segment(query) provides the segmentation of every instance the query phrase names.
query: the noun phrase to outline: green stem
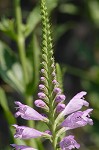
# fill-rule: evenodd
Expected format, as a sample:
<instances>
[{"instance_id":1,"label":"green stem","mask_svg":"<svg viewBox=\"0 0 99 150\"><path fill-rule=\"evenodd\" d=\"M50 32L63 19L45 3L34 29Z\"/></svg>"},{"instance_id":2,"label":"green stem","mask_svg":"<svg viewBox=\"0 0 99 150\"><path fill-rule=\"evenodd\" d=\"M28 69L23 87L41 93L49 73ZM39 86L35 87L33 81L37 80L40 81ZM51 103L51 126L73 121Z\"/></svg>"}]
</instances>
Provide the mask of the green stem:
<instances>
[{"instance_id":1,"label":"green stem","mask_svg":"<svg viewBox=\"0 0 99 150\"><path fill-rule=\"evenodd\" d=\"M17 31L16 30L17 34L17 42L16 40L19 52L19 55L23 71L23 75L25 86L25 91L24 95L25 97L26 103L28 106L32 106L33 104L33 99L31 95L27 95L26 92L27 85L29 81L27 69L26 59L25 44L25 39L22 29L22 16L20 4L20 0L14 0L15 12L16 23L16 27ZM32 139L26 142L31 146L35 146L36 148L36 144L35 140ZM33 128L34 126L34 122L32 121L28 121L28 126Z\"/></svg>"},{"instance_id":2,"label":"green stem","mask_svg":"<svg viewBox=\"0 0 99 150\"><path fill-rule=\"evenodd\" d=\"M22 15L20 5L20 0L14 0L15 6L15 15L16 21L17 35L17 45L18 47L20 60L22 65L23 73L24 77L23 75L24 78L25 86L25 88L28 82L28 77L26 64L26 60L25 45L25 40L22 29Z\"/></svg>"}]
</instances>

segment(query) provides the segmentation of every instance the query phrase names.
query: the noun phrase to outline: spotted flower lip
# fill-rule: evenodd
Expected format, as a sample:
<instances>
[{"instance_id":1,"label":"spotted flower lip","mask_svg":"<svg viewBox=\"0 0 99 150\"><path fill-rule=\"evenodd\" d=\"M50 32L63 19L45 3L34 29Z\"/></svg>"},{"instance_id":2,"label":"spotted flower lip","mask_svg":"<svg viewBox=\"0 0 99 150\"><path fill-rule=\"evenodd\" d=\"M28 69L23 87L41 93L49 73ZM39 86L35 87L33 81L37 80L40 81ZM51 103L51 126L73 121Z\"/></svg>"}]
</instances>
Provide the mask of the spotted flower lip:
<instances>
[{"instance_id":1,"label":"spotted flower lip","mask_svg":"<svg viewBox=\"0 0 99 150\"><path fill-rule=\"evenodd\" d=\"M85 91L83 91L79 93L74 96L70 101L65 108L62 113L63 115L64 116L72 113L79 110L84 106L88 107L89 105L89 103L88 102L84 100L83 96L87 94Z\"/></svg>"},{"instance_id":2,"label":"spotted flower lip","mask_svg":"<svg viewBox=\"0 0 99 150\"><path fill-rule=\"evenodd\" d=\"M24 126L19 126L15 124L15 125L12 126L16 128L16 132L14 136L14 138L27 139L33 138L37 138L45 135L45 133L43 132L41 132L35 129Z\"/></svg>"},{"instance_id":3,"label":"spotted flower lip","mask_svg":"<svg viewBox=\"0 0 99 150\"><path fill-rule=\"evenodd\" d=\"M17 150L38 150L31 147L23 145L11 144L10 145Z\"/></svg>"},{"instance_id":4,"label":"spotted flower lip","mask_svg":"<svg viewBox=\"0 0 99 150\"><path fill-rule=\"evenodd\" d=\"M37 111L32 108L17 101L14 103L19 106L17 107L18 111L15 113L15 117L17 117L21 116L21 118L28 120L36 120L47 121L47 118L38 113Z\"/></svg>"},{"instance_id":5,"label":"spotted flower lip","mask_svg":"<svg viewBox=\"0 0 99 150\"><path fill-rule=\"evenodd\" d=\"M94 110L92 109L88 109L84 111L78 111L74 113L73 113L70 115L63 121L61 125L62 127L66 127L66 130L74 129L80 127L82 127L88 124L93 125L93 121L90 117L90 113Z\"/></svg>"},{"instance_id":6,"label":"spotted flower lip","mask_svg":"<svg viewBox=\"0 0 99 150\"><path fill-rule=\"evenodd\" d=\"M76 148L79 149L80 148L80 144L77 143L75 139L74 141L74 136L73 135L69 135L69 136L64 137L60 143L58 144L60 144L60 148L63 150L71 150Z\"/></svg>"}]
</instances>

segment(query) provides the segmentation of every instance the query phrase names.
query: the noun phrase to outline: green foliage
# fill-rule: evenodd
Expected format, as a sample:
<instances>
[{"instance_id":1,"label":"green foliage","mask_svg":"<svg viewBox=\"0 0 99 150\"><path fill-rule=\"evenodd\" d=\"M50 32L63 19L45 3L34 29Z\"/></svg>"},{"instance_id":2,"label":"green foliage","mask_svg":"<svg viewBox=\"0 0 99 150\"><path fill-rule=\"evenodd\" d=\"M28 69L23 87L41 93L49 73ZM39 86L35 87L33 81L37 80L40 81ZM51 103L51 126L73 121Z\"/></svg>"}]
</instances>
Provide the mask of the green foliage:
<instances>
[{"instance_id":1,"label":"green foliage","mask_svg":"<svg viewBox=\"0 0 99 150\"><path fill-rule=\"evenodd\" d=\"M98 106L99 100L99 38L98 34L99 24L99 0L80 1L78 2L74 1L58 0L46 0L47 5L49 14L53 15L54 36L56 43L62 38L60 49L62 55L66 56L66 54L71 58L69 54L76 57L69 60L71 61L69 65L65 60L63 66L67 66L65 71L61 64L56 66L58 75L58 79L61 84L64 77L60 74L62 69L62 73L66 71L66 73L79 80L80 88L88 91L88 95L89 101L91 105L94 109L93 115L94 121L95 119L93 129L85 131L84 135L82 136L86 136L85 132L89 131L90 133L91 142L93 145L93 147L89 147L88 150L99 149L99 135L98 131L99 121L99 104ZM17 23L16 14L13 13L9 11L6 17L2 17L0 23L0 30L3 42L0 40L0 75L4 85L5 84L11 87L21 95L21 97L24 97L23 101L32 106L33 102L33 96L34 98L37 91L37 87L39 80L39 71L40 65L39 67L40 57L40 48L38 35L40 37L41 32L39 27L40 23L40 9L37 3L32 10L28 10L23 9L21 15L20 32L22 34L20 38L17 31ZM0 87L0 104L3 109L6 118L9 125L9 129L13 132L11 126L12 124L16 122L8 106L8 100L6 97L4 90ZM23 52L26 58L24 67L25 66L28 78L27 84L25 83L24 76L24 71L22 63L22 58L20 55L18 44L18 39L20 44L22 43L21 38L22 36L24 50ZM70 44L74 51L69 52L65 54L61 48L63 44L65 48L65 46ZM8 4L6 0L4 2L0 0L0 12L3 10L2 3L4 7ZM78 91L78 85L74 83L73 89L70 89L71 91L69 95L71 98L71 92L72 94L74 89ZM84 31L83 28L79 29L79 24L83 27L83 23L86 24L88 23L88 27ZM84 33L83 35L87 33L90 37L79 36L78 33ZM67 33L71 32L73 36L69 35L66 40L63 34L69 34ZM10 43L14 41L14 45L15 49L9 48L11 47ZM19 140L15 142L20 145L25 142ZM9 46L7 45L5 41L7 35ZM5 150L12 149L5 146ZM79 58L80 62L77 62L76 58ZM46 60L45 54L42 59ZM66 47L65 52L70 48ZM43 149L42 146L38 148L41 150ZM67 41L66 45L62 42ZM13 142L12 135L11 137L11 142ZM29 12L26 18L27 10ZM11 9L15 9L15 5ZM6 8L3 12L7 12ZM7 17L9 13L11 17ZM76 35L73 33L77 31ZM27 3L31 3L28 0ZM90 40L87 42L87 38ZM38 124L37 126L43 126ZM19 6L20 10L22 8ZM85 66L85 69L82 68ZM89 47L88 42L90 45ZM86 149L86 147L83 148Z\"/></svg>"},{"instance_id":2,"label":"green foliage","mask_svg":"<svg viewBox=\"0 0 99 150\"><path fill-rule=\"evenodd\" d=\"M8 105L7 98L3 89L1 87L0 90L0 104L3 109L7 120L9 124L9 125L17 123L16 122L16 121L13 115L10 110Z\"/></svg>"},{"instance_id":3,"label":"green foliage","mask_svg":"<svg viewBox=\"0 0 99 150\"><path fill-rule=\"evenodd\" d=\"M37 86L39 81L38 78L39 80L39 75L40 61L40 47L37 40L37 36L35 35L34 34L31 38L30 43L27 49L28 49L27 54L28 59L31 67L31 71L32 69L30 76L31 74L31 79L29 85L28 83L27 92L30 96L31 95L33 94L34 95L37 89Z\"/></svg>"},{"instance_id":4,"label":"green foliage","mask_svg":"<svg viewBox=\"0 0 99 150\"><path fill-rule=\"evenodd\" d=\"M3 80L6 82L12 87L16 90L21 93L23 93L25 89L24 88L24 84L23 80L22 69L17 57L15 54L4 42L0 41L0 75L1 75Z\"/></svg>"},{"instance_id":5,"label":"green foliage","mask_svg":"<svg viewBox=\"0 0 99 150\"><path fill-rule=\"evenodd\" d=\"M12 39L15 40L16 40L15 27L14 29L15 23L13 19L12 20L5 18L3 18L0 23L0 30L3 32Z\"/></svg>"}]
</instances>

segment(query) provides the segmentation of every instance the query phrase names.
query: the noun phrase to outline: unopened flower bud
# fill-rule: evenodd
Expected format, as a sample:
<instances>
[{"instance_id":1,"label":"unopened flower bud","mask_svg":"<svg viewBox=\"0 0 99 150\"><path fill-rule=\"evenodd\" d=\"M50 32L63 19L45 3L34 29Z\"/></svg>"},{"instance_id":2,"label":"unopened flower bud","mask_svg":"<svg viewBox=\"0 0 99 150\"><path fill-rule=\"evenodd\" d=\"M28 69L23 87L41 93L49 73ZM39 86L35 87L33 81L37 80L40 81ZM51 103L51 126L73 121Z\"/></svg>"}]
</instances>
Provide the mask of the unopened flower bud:
<instances>
[{"instance_id":1,"label":"unopened flower bud","mask_svg":"<svg viewBox=\"0 0 99 150\"><path fill-rule=\"evenodd\" d=\"M57 80L54 79L52 82L54 85L58 84Z\"/></svg>"},{"instance_id":2,"label":"unopened flower bud","mask_svg":"<svg viewBox=\"0 0 99 150\"><path fill-rule=\"evenodd\" d=\"M60 94L56 96L55 101L58 103L65 100L66 98L66 96L62 94Z\"/></svg>"},{"instance_id":3,"label":"unopened flower bud","mask_svg":"<svg viewBox=\"0 0 99 150\"><path fill-rule=\"evenodd\" d=\"M38 96L40 99L43 99L47 96L42 92L40 92L39 91Z\"/></svg>"},{"instance_id":4,"label":"unopened flower bud","mask_svg":"<svg viewBox=\"0 0 99 150\"><path fill-rule=\"evenodd\" d=\"M40 90L44 89L46 87L42 84L40 84L39 87Z\"/></svg>"},{"instance_id":5,"label":"unopened flower bud","mask_svg":"<svg viewBox=\"0 0 99 150\"><path fill-rule=\"evenodd\" d=\"M40 77L41 81L45 81L45 77L41 77L41 79Z\"/></svg>"},{"instance_id":6,"label":"unopened flower bud","mask_svg":"<svg viewBox=\"0 0 99 150\"><path fill-rule=\"evenodd\" d=\"M55 72L52 72L52 76L55 77L56 73L55 75Z\"/></svg>"},{"instance_id":7,"label":"unopened flower bud","mask_svg":"<svg viewBox=\"0 0 99 150\"><path fill-rule=\"evenodd\" d=\"M56 94L61 93L61 89L59 88L54 88L54 91Z\"/></svg>"},{"instance_id":8,"label":"unopened flower bud","mask_svg":"<svg viewBox=\"0 0 99 150\"><path fill-rule=\"evenodd\" d=\"M41 69L41 72L44 73L45 71L45 69Z\"/></svg>"},{"instance_id":9,"label":"unopened flower bud","mask_svg":"<svg viewBox=\"0 0 99 150\"><path fill-rule=\"evenodd\" d=\"M59 103L56 108L57 113L58 113L62 112L65 108L65 104Z\"/></svg>"},{"instance_id":10,"label":"unopened flower bud","mask_svg":"<svg viewBox=\"0 0 99 150\"><path fill-rule=\"evenodd\" d=\"M41 101L43 100L37 99L39 100L35 100L35 102L34 102L36 106L44 109L48 111L49 111L49 109L45 102Z\"/></svg>"}]
</instances>

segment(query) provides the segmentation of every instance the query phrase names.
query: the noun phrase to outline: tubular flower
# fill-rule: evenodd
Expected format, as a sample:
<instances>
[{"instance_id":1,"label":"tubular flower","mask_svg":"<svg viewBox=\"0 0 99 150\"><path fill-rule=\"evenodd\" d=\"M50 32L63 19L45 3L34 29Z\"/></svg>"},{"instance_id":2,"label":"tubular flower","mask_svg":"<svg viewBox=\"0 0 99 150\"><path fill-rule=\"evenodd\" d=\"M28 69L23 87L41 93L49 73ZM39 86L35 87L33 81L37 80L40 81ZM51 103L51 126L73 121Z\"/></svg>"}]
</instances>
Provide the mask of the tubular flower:
<instances>
[{"instance_id":1,"label":"tubular flower","mask_svg":"<svg viewBox=\"0 0 99 150\"><path fill-rule=\"evenodd\" d=\"M35 110L32 108L17 101L14 103L19 106L17 107L18 111L15 113L15 117L21 116L21 118L28 120L38 120L45 121L48 119L46 118L40 114Z\"/></svg>"},{"instance_id":2,"label":"tubular flower","mask_svg":"<svg viewBox=\"0 0 99 150\"><path fill-rule=\"evenodd\" d=\"M38 149L34 149L34 148L23 145L10 144L11 146L17 150L36 150Z\"/></svg>"},{"instance_id":3,"label":"tubular flower","mask_svg":"<svg viewBox=\"0 0 99 150\"><path fill-rule=\"evenodd\" d=\"M69 136L63 138L61 142L60 143L60 148L63 150L71 150L76 148L79 149L80 147L80 145L74 140L74 136L73 135L69 135Z\"/></svg>"},{"instance_id":4,"label":"tubular flower","mask_svg":"<svg viewBox=\"0 0 99 150\"><path fill-rule=\"evenodd\" d=\"M15 138L26 139L36 138L41 137L49 139L52 143L53 147L53 150L58 150L59 147L62 150L71 150L75 148L79 149L80 145L76 142L73 135L71 135L64 137L64 132L69 132L66 130L74 129L80 127L82 127L88 124L93 126L93 121L90 117L90 113L91 113L93 109L88 109L84 111L81 111L82 107L84 106L88 107L89 103L83 98L86 94L86 92L84 91L80 92L73 97L67 105L64 104L66 97L63 93L62 91L64 91L59 87L62 87L60 83L62 83L56 74L56 67L53 56L53 48L51 35L50 26L47 9L45 2L45 0L41 0L41 8L42 28L42 55L41 70L40 74L41 74L39 87L38 98L38 99L34 101L34 104L41 109L42 109L44 115L42 115L32 108L19 102L15 102L16 106L18 104L17 111L15 114L16 117L21 116L21 118L28 120L34 120L43 121L47 126L48 127L45 132L43 132L36 130L36 129L23 126L13 125L16 129L16 132L14 136ZM36 149L24 146L20 146L13 144L12 143L12 147L16 148L18 150L18 149L29 150L34 150ZM66 119L63 118L66 116Z\"/></svg>"},{"instance_id":5,"label":"tubular flower","mask_svg":"<svg viewBox=\"0 0 99 150\"><path fill-rule=\"evenodd\" d=\"M44 136L47 134L43 132L41 132L39 131L32 128L31 128L24 126L13 125L14 128L15 126L16 130L16 134L15 132L14 138L26 139L35 138L39 137Z\"/></svg>"},{"instance_id":6,"label":"tubular flower","mask_svg":"<svg viewBox=\"0 0 99 150\"><path fill-rule=\"evenodd\" d=\"M83 91L79 93L73 97L67 105L63 112L62 112L64 116L72 113L79 110L84 106L87 106L88 108L89 104L88 102L84 100L83 96L87 94L85 93L87 92Z\"/></svg>"},{"instance_id":7,"label":"tubular flower","mask_svg":"<svg viewBox=\"0 0 99 150\"><path fill-rule=\"evenodd\" d=\"M92 111L94 109L88 109L85 111L78 111L74 113L73 113L66 118L62 123L61 125L62 127L66 127L67 130L76 128L84 126L88 124L93 125L93 121L94 120L90 119L90 115L89 115Z\"/></svg>"}]
</instances>

